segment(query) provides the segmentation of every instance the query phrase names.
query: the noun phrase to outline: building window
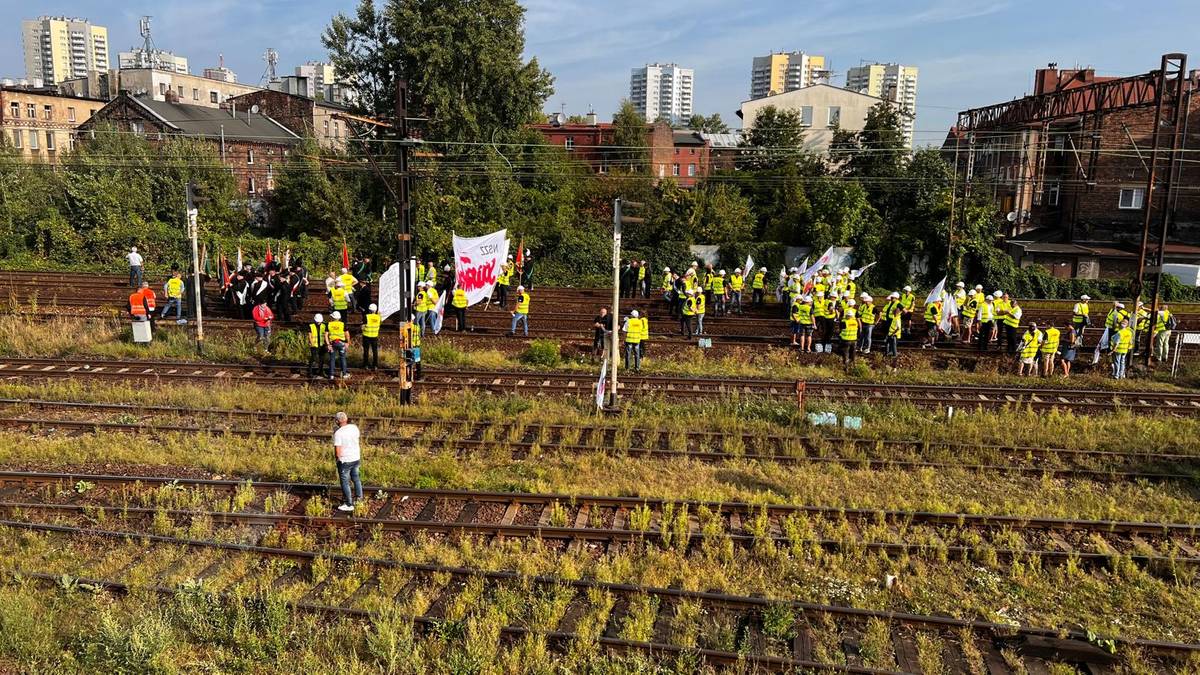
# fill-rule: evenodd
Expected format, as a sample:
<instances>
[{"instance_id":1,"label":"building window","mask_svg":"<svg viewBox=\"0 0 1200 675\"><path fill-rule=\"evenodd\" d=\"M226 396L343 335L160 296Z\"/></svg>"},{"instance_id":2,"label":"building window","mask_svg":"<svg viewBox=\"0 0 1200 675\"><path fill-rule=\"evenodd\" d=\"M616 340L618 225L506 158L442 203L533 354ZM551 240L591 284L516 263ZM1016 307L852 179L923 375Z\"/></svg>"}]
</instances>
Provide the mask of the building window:
<instances>
[{"instance_id":1,"label":"building window","mask_svg":"<svg viewBox=\"0 0 1200 675\"><path fill-rule=\"evenodd\" d=\"M29 119L35 119L36 117L35 108L35 104L29 103L26 107L26 117Z\"/></svg>"},{"instance_id":2,"label":"building window","mask_svg":"<svg viewBox=\"0 0 1200 675\"><path fill-rule=\"evenodd\" d=\"M688 177L695 177L696 173L696 164L689 164L687 173Z\"/></svg>"},{"instance_id":3,"label":"building window","mask_svg":"<svg viewBox=\"0 0 1200 675\"><path fill-rule=\"evenodd\" d=\"M324 136L328 138L330 134L330 124L328 119L323 121Z\"/></svg>"},{"instance_id":4,"label":"building window","mask_svg":"<svg viewBox=\"0 0 1200 675\"><path fill-rule=\"evenodd\" d=\"M828 109L828 113L827 126L832 128L840 126L840 113L841 111L840 106L830 106Z\"/></svg>"},{"instance_id":5,"label":"building window","mask_svg":"<svg viewBox=\"0 0 1200 675\"><path fill-rule=\"evenodd\" d=\"M575 141L574 137L565 137L565 147L567 152L573 152L575 147Z\"/></svg>"},{"instance_id":6,"label":"building window","mask_svg":"<svg viewBox=\"0 0 1200 675\"><path fill-rule=\"evenodd\" d=\"M76 122L76 112L74 107L68 107L68 122Z\"/></svg>"},{"instance_id":7,"label":"building window","mask_svg":"<svg viewBox=\"0 0 1200 675\"><path fill-rule=\"evenodd\" d=\"M334 131L334 135L335 139L340 139L340 126L338 122L334 121L333 125Z\"/></svg>"},{"instance_id":8,"label":"building window","mask_svg":"<svg viewBox=\"0 0 1200 675\"><path fill-rule=\"evenodd\" d=\"M248 185L248 194L252 195L256 194L256 182L254 176L249 176Z\"/></svg>"},{"instance_id":9,"label":"building window","mask_svg":"<svg viewBox=\"0 0 1200 675\"><path fill-rule=\"evenodd\" d=\"M247 149L247 165L254 165L254 152L252 148Z\"/></svg>"},{"instance_id":10,"label":"building window","mask_svg":"<svg viewBox=\"0 0 1200 675\"><path fill-rule=\"evenodd\" d=\"M135 121L131 123L131 129L135 135L142 136L145 134L145 130L144 123L140 121Z\"/></svg>"},{"instance_id":11,"label":"building window","mask_svg":"<svg viewBox=\"0 0 1200 675\"><path fill-rule=\"evenodd\" d=\"M210 91L210 103L214 104L219 103L218 96L218 92L214 91Z\"/></svg>"},{"instance_id":12,"label":"building window","mask_svg":"<svg viewBox=\"0 0 1200 675\"><path fill-rule=\"evenodd\" d=\"M1119 208L1125 210L1130 210L1141 209L1143 205L1144 188L1121 188L1119 196Z\"/></svg>"},{"instance_id":13,"label":"building window","mask_svg":"<svg viewBox=\"0 0 1200 675\"><path fill-rule=\"evenodd\" d=\"M160 82L159 84L160 96L165 96L167 88L167 87L166 83L164 83Z\"/></svg>"},{"instance_id":14,"label":"building window","mask_svg":"<svg viewBox=\"0 0 1200 675\"><path fill-rule=\"evenodd\" d=\"M55 144L55 139L53 131L46 131L45 135L46 137L46 149L49 151L53 151L56 149Z\"/></svg>"},{"instance_id":15,"label":"building window","mask_svg":"<svg viewBox=\"0 0 1200 675\"><path fill-rule=\"evenodd\" d=\"M20 119L20 102L13 101L10 105L11 112L10 113L11 117L15 119Z\"/></svg>"},{"instance_id":16,"label":"building window","mask_svg":"<svg viewBox=\"0 0 1200 675\"><path fill-rule=\"evenodd\" d=\"M39 143L38 132L35 130L28 130L29 144L29 149L34 150L39 150Z\"/></svg>"},{"instance_id":17,"label":"building window","mask_svg":"<svg viewBox=\"0 0 1200 675\"><path fill-rule=\"evenodd\" d=\"M52 120L52 105L43 105L43 120Z\"/></svg>"},{"instance_id":18,"label":"building window","mask_svg":"<svg viewBox=\"0 0 1200 675\"><path fill-rule=\"evenodd\" d=\"M194 101L198 101L199 99L199 92L197 88L193 88L192 91L192 97Z\"/></svg>"},{"instance_id":19,"label":"building window","mask_svg":"<svg viewBox=\"0 0 1200 675\"><path fill-rule=\"evenodd\" d=\"M801 106L801 125L805 127L811 127L813 118L813 106Z\"/></svg>"},{"instance_id":20,"label":"building window","mask_svg":"<svg viewBox=\"0 0 1200 675\"><path fill-rule=\"evenodd\" d=\"M1058 206L1060 193L1060 185L1056 183L1050 185L1047 190L1046 204L1049 206Z\"/></svg>"},{"instance_id":21,"label":"building window","mask_svg":"<svg viewBox=\"0 0 1200 675\"><path fill-rule=\"evenodd\" d=\"M179 85L178 88L178 94L180 98L184 98L185 89L183 85Z\"/></svg>"},{"instance_id":22,"label":"building window","mask_svg":"<svg viewBox=\"0 0 1200 675\"><path fill-rule=\"evenodd\" d=\"M676 163L672 165L672 175L677 177L680 176L680 164Z\"/></svg>"},{"instance_id":23,"label":"building window","mask_svg":"<svg viewBox=\"0 0 1200 675\"><path fill-rule=\"evenodd\" d=\"M13 144L15 149L22 149L22 141L23 139L21 130L14 130L12 135L13 137Z\"/></svg>"}]
</instances>

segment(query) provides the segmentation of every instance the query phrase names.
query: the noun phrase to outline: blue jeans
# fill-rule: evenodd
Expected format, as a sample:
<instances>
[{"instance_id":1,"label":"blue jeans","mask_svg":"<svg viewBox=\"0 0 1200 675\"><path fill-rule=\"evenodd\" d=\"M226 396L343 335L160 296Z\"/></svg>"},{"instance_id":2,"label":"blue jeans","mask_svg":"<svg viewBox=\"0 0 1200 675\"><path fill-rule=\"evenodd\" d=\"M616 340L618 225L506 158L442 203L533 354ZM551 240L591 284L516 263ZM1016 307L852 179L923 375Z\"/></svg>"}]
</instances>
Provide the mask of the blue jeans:
<instances>
[{"instance_id":1,"label":"blue jeans","mask_svg":"<svg viewBox=\"0 0 1200 675\"><path fill-rule=\"evenodd\" d=\"M859 336L859 343L858 347L860 351L865 352L869 351L872 343L874 324L867 324L862 326L862 330Z\"/></svg>"},{"instance_id":2,"label":"blue jeans","mask_svg":"<svg viewBox=\"0 0 1200 675\"><path fill-rule=\"evenodd\" d=\"M177 318L182 318L182 307L181 298L168 298L166 304L163 309L162 316L164 320L174 307Z\"/></svg>"},{"instance_id":3,"label":"blue jeans","mask_svg":"<svg viewBox=\"0 0 1200 675\"><path fill-rule=\"evenodd\" d=\"M426 329L426 321L427 311L422 311L420 312L415 312L413 321L420 329L423 334Z\"/></svg>"},{"instance_id":4,"label":"blue jeans","mask_svg":"<svg viewBox=\"0 0 1200 675\"><path fill-rule=\"evenodd\" d=\"M255 325L256 332L259 340L264 343L269 343L271 333L271 329L268 325L267 327Z\"/></svg>"},{"instance_id":5,"label":"blue jeans","mask_svg":"<svg viewBox=\"0 0 1200 675\"><path fill-rule=\"evenodd\" d=\"M335 376L337 370L335 365L340 359L341 371L342 375L346 375L348 371L347 367L346 352L346 343L341 341L332 343L329 355L329 373L331 378Z\"/></svg>"},{"instance_id":6,"label":"blue jeans","mask_svg":"<svg viewBox=\"0 0 1200 675\"><path fill-rule=\"evenodd\" d=\"M142 282L142 266L138 265L139 266L130 266L129 271L129 283L131 288L139 288Z\"/></svg>"},{"instance_id":7,"label":"blue jeans","mask_svg":"<svg viewBox=\"0 0 1200 675\"><path fill-rule=\"evenodd\" d=\"M528 314L516 313L513 316L510 329L510 333L516 334L515 333L518 323L523 324L524 335L528 337Z\"/></svg>"},{"instance_id":8,"label":"blue jeans","mask_svg":"<svg viewBox=\"0 0 1200 675\"><path fill-rule=\"evenodd\" d=\"M696 334L704 334L704 314L697 314L696 317L697 321L697 325Z\"/></svg>"},{"instance_id":9,"label":"blue jeans","mask_svg":"<svg viewBox=\"0 0 1200 675\"><path fill-rule=\"evenodd\" d=\"M898 339L896 336L890 335L886 339L886 356L890 357L894 357L898 355Z\"/></svg>"},{"instance_id":10,"label":"blue jeans","mask_svg":"<svg viewBox=\"0 0 1200 675\"><path fill-rule=\"evenodd\" d=\"M1114 379L1126 379L1126 365L1128 354L1113 354L1113 365L1112 367Z\"/></svg>"},{"instance_id":11,"label":"blue jeans","mask_svg":"<svg viewBox=\"0 0 1200 675\"><path fill-rule=\"evenodd\" d=\"M640 371L641 353L640 344L629 343L625 343L625 350L624 367L628 370L631 357L634 364L634 369Z\"/></svg>"},{"instance_id":12,"label":"blue jeans","mask_svg":"<svg viewBox=\"0 0 1200 675\"><path fill-rule=\"evenodd\" d=\"M360 461L344 462L336 462L343 498L343 503L348 506L354 506L354 497L359 501L363 501L363 490L360 475ZM353 496L351 492L351 481L353 481L354 491Z\"/></svg>"}]
</instances>

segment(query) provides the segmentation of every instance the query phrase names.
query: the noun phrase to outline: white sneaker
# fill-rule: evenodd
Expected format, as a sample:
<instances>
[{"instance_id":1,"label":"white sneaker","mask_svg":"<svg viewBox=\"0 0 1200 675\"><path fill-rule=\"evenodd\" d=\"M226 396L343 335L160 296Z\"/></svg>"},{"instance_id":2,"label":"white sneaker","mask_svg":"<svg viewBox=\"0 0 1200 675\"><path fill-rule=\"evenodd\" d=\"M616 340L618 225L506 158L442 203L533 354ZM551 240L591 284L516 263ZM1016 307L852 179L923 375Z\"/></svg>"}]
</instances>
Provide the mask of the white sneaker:
<instances>
[{"instance_id":1,"label":"white sneaker","mask_svg":"<svg viewBox=\"0 0 1200 675\"><path fill-rule=\"evenodd\" d=\"M354 507L349 505L342 504L337 507L338 511L349 512L354 511Z\"/></svg>"},{"instance_id":2,"label":"white sneaker","mask_svg":"<svg viewBox=\"0 0 1200 675\"><path fill-rule=\"evenodd\" d=\"M350 375L347 373L342 375L342 379L349 379Z\"/></svg>"}]
</instances>

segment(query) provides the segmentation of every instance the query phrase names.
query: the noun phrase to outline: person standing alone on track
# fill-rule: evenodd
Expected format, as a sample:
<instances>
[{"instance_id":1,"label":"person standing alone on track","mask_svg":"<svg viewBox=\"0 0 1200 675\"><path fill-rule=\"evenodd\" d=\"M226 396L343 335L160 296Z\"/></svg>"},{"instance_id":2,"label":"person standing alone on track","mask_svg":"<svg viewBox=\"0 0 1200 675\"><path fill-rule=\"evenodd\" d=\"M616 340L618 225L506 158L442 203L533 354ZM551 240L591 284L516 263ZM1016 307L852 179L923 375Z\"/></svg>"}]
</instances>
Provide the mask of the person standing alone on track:
<instances>
[{"instance_id":1,"label":"person standing alone on track","mask_svg":"<svg viewBox=\"0 0 1200 675\"><path fill-rule=\"evenodd\" d=\"M526 291L524 285L519 285L516 290L515 303L515 309L512 313L512 320L510 330L510 335L515 336L518 324L523 325L524 336L528 336L529 332L528 317L529 312L530 296Z\"/></svg>"},{"instance_id":2,"label":"person standing alone on track","mask_svg":"<svg viewBox=\"0 0 1200 675\"><path fill-rule=\"evenodd\" d=\"M143 271L143 258L138 252L136 245L126 256L129 266L129 284L130 288L136 289L140 287L142 283Z\"/></svg>"},{"instance_id":3,"label":"person standing alone on track","mask_svg":"<svg viewBox=\"0 0 1200 675\"><path fill-rule=\"evenodd\" d=\"M325 356L330 349L327 328L320 313L314 315L313 322L309 324L309 333L308 337L309 349L309 357L307 365L307 374L308 378L313 378L313 366L316 365L316 372L319 377L326 377Z\"/></svg>"},{"instance_id":4,"label":"person standing alone on track","mask_svg":"<svg viewBox=\"0 0 1200 675\"><path fill-rule=\"evenodd\" d=\"M363 368L370 370L378 370L379 352L379 334L381 319L376 304L370 304L362 328Z\"/></svg>"},{"instance_id":5,"label":"person standing alone on track","mask_svg":"<svg viewBox=\"0 0 1200 675\"><path fill-rule=\"evenodd\" d=\"M271 325L275 315L267 304L265 300L260 300L253 310L253 319L257 336L259 340L263 345L264 349L269 351L271 331Z\"/></svg>"},{"instance_id":6,"label":"person standing alone on track","mask_svg":"<svg viewBox=\"0 0 1200 675\"><path fill-rule=\"evenodd\" d=\"M164 291L167 301L162 313L162 318L165 320L173 307L176 313L177 322L184 323L182 302L184 289L184 284L181 273L177 270L173 270L171 278L164 284Z\"/></svg>"},{"instance_id":7,"label":"person standing alone on track","mask_svg":"<svg viewBox=\"0 0 1200 675\"><path fill-rule=\"evenodd\" d=\"M336 466L343 497L343 503L337 507L339 511L348 512L354 511L355 503L363 501L363 492L360 473L361 458L360 441L360 431L357 425L350 423L346 412L338 412L335 417L337 427L334 432L333 439ZM353 482L354 493L351 492L351 482Z\"/></svg>"},{"instance_id":8,"label":"person standing alone on track","mask_svg":"<svg viewBox=\"0 0 1200 675\"><path fill-rule=\"evenodd\" d=\"M347 363L347 351L349 347L349 337L347 329L342 320L341 313L336 311L331 314L331 320L328 325L327 333L330 347L329 356L329 380L335 379L336 373L336 363L340 361L342 379L349 378Z\"/></svg>"}]
</instances>

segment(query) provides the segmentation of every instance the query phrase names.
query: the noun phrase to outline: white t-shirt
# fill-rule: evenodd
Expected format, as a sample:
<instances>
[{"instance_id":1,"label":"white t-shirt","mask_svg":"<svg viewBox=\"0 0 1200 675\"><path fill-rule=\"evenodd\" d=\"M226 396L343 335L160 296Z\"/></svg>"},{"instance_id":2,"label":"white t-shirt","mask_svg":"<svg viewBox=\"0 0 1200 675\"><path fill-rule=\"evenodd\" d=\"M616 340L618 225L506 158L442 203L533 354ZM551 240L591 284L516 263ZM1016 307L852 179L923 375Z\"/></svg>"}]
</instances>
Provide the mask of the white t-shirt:
<instances>
[{"instance_id":1,"label":"white t-shirt","mask_svg":"<svg viewBox=\"0 0 1200 675\"><path fill-rule=\"evenodd\" d=\"M131 252L126 256L130 266L142 266L143 262L143 258L139 253L135 252Z\"/></svg>"},{"instance_id":2,"label":"white t-shirt","mask_svg":"<svg viewBox=\"0 0 1200 675\"><path fill-rule=\"evenodd\" d=\"M340 446L343 450L339 461L344 462L352 462L361 460L361 456L359 444L360 432L358 426L351 423L338 428L335 432L333 438L333 443L335 447Z\"/></svg>"}]
</instances>

